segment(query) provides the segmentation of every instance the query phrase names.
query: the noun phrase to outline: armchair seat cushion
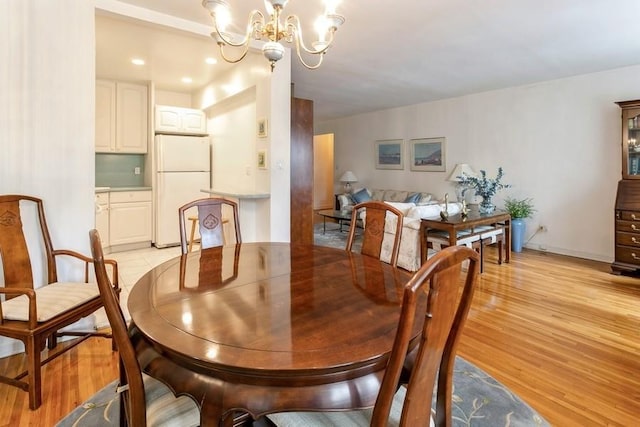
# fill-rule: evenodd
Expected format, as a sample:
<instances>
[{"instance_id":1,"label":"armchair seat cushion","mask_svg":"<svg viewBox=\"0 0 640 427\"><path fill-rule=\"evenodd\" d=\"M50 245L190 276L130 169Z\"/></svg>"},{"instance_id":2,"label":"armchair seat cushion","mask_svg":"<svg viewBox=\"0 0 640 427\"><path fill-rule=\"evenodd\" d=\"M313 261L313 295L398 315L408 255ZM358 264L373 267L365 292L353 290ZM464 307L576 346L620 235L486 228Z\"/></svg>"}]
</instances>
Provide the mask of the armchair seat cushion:
<instances>
[{"instance_id":1,"label":"armchair seat cushion","mask_svg":"<svg viewBox=\"0 0 640 427\"><path fill-rule=\"evenodd\" d=\"M35 289L37 310L37 322L44 322L66 311L82 304L94 298L99 297L99 291L97 285L93 283L57 282ZM29 298L25 295L21 295L6 301L2 302L2 310L4 319L10 320L29 321Z\"/></svg>"}]
</instances>

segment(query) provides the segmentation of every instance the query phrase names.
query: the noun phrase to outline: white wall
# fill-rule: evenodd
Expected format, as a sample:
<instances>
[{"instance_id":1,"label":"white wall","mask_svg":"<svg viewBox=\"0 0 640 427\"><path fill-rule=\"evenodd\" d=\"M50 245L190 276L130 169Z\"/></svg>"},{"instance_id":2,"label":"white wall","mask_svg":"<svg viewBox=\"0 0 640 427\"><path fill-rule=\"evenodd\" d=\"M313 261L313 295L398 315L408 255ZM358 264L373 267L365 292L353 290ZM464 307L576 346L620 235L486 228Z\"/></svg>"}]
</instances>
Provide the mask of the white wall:
<instances>
[{"instance_id":1,"label":"white wall","mask_svg":"<svg viewBox=\"0 0 640 427\"><path fill-rule=\"evenodd\" d=\"M192 108L192 98L190 93L186 93L154 89L154 105L164 105L180 107L188 108Z\"/></svg>"},{"instance_id":2,"label":"white wall","mask_svg":"<svg viewBox=\"0 0 640 427\"><path fill-rule=\"evenodd\" d=\"M243 91L206 109L208 120L207 127L212 139L213 171L213 188L233 192L256 192L256 176L258 172L255 158L257 138L253 124L256 123L256 94L255 85Z\"/></svg>"},{"instance_id":3,"label":"white wall","mask_svg":"<svg viewBox=\"0 0 640 427\"><path fill-rule=\"evenodd\" d=\"M85 0L5 0L0 3L0 27L4 33L0 40L0 56L4 66L0 67L0 172L0 194L14 193L29 194L43 199L54 248L69 248L89 255L88 232L94 225L94 98L95 73L94 4ZM2 340L0 344L0 357L23 347L16 341ZM71 271L63 265L59 275L61 279L82 277L80 271Z\"/></svg>"},{"instance_id":4,"label":"white wall","mask_svg":"<svg viewBox=\"0 0 640 427\"><path fill-rule=\"evenodd\" d=\"M240 212L243 231L243 241L289 241L290 141L290 56L286 55L276 66L276 70L272 73L268 63L261 54L251 54L229 72L221 76L193 96L194 105L207 113L208 122L207 127L213 143L213 186L216 190L235 193L270 193L270 198L242 203ZM259 150L267 150L268 169L257 168L257 154ZM257 137L257 120L267 119L267 138ZM244 230L251 231L247 236Z\"/></svg>"},{"instance_id":5,"label":"white wall","mask_svg":"<svg viewBox=\"0 0 640 427\"><path fill-rule=\"evenodd\" d=\"M609 262L613 260L614 246L613 213L617 181L621 178L620 109L613 102L640 98L640 66L626 68L421 104L354 116L316 124L316 133L335 133L336 177L349 168L361 181L355 186L430 191L441 199L446 191L454 195L454 183L445 181L456 163L468 163L477 171L483 168L492 178L500 165L505 169L504 182L513 185L510 189L500 191L495 200L500 207L505 196L533 197L537 213L528 222L528 236L532 235L539 225L546 225L549 232L536 234L526 246L536 249L542 247L549 251ZM408 149L404 170L375 170L374 165L374 140L404 138L407 150L409 138L446 137L446 172L411 172L408 166ZM336 182L336 192L341 188Z\"/></svg>"}]
</instances>

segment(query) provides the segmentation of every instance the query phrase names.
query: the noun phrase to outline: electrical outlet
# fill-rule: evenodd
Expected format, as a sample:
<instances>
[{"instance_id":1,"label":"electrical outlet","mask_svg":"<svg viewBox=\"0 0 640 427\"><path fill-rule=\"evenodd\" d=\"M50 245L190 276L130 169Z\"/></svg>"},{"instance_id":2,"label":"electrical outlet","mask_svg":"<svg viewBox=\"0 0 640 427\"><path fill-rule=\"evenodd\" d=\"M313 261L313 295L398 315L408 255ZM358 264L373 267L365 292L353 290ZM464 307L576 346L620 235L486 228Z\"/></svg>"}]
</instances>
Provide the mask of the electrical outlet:
<instances>
[{"instance_id":1,"label":"electrical outlet","mask_svg":"<svg viewBox=\"0 0 640 427\"><path fill-rule=\"evenodd\" d=\"M140 167L135 167L134 170L134 174L136 175L140 175L141 171Z\"/></svg>"}]
</instances>

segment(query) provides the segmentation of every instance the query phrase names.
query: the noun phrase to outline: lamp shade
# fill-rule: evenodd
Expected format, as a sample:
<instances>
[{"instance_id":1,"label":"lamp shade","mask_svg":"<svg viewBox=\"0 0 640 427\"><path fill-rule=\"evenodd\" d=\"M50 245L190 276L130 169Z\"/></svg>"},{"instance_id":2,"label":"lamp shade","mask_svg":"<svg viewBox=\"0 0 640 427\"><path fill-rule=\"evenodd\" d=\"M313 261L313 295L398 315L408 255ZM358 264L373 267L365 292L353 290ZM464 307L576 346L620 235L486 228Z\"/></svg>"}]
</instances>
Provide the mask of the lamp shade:
<instances>
[{"instance_id":1,"label":"lamp shade","mask_svg":"<svg viewBox=\"0 0 640 427\"><path fill-rule=\"evenodd\" d=\"M340 178L340 182L347 183L357 182L358 180L354 173L351 171L347 171L343 173L343 174Z\"/></svg>"},{"instance_id":2,"label":"lamp shade","mask_svg":"<svg viewBox=\"0 0 640 427\"><path fill-rule=\"evenodd\" d=\"M464 175L469 176L476 176L476 172L472 169L470 165L466 164L456 164L456 166L448 178L448 181L460 182L461 180L459 177Z\"/></svg>"}]
</instances>

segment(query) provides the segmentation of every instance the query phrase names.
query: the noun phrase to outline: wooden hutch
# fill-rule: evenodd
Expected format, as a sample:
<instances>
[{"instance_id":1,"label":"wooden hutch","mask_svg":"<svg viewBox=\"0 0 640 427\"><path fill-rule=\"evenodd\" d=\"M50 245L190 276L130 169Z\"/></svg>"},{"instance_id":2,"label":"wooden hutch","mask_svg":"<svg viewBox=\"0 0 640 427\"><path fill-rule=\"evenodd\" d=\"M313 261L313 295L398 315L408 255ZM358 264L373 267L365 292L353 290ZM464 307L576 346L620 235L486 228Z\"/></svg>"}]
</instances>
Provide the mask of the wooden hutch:
<instances>
[{"instance_id":1,"label":"wooden hutch","mask_svg":"<svg viewBox=\"0 0 640 427\"><path fill-rule=\"evenodd\" d=\"M611 267L614 274L620 274L624 272L638 272L640 268L640 100L616 102L622 110L622 178L618 184L615 208L615 259Z\"/></svg>"}]
</instances>

